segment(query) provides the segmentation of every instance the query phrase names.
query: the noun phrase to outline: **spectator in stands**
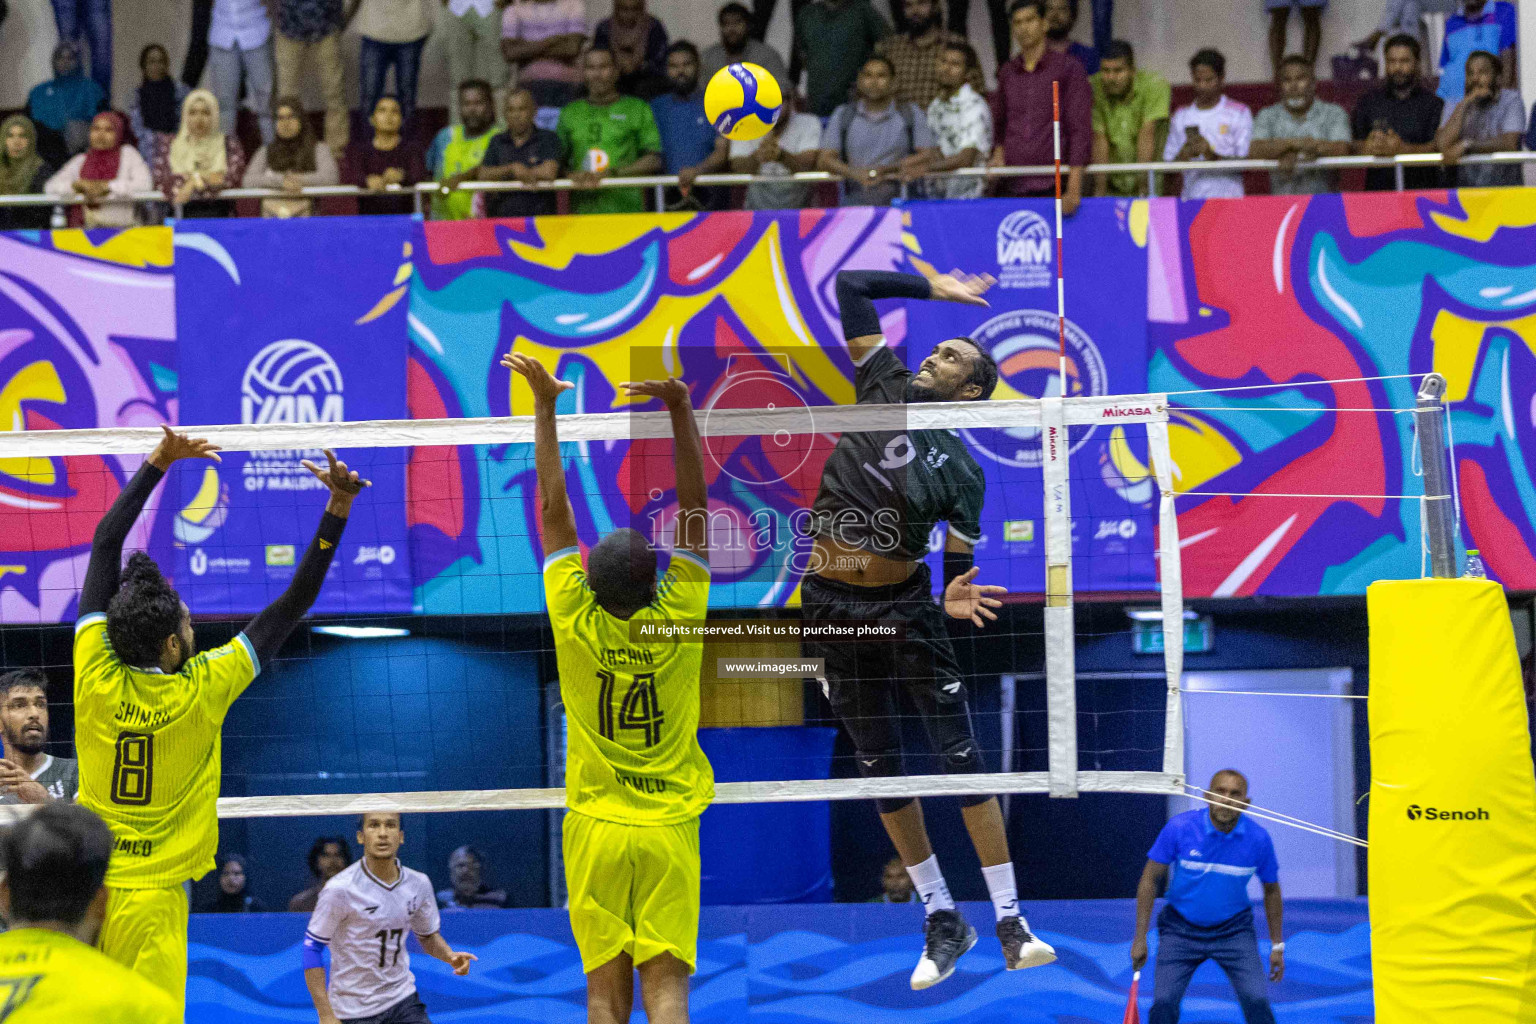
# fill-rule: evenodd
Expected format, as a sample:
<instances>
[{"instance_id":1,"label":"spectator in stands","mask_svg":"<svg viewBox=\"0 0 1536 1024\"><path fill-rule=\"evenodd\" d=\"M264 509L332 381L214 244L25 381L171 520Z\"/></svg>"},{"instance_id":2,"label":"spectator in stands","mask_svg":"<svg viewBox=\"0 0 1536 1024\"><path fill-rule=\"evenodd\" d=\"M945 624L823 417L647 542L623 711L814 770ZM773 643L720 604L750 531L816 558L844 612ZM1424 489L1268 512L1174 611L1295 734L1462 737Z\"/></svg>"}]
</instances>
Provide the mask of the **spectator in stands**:
<instances>
[{"instance_id":1,"label":"spectator in stands","mask_svg":"<svg viewBox=\"0 0 1536 1024\"><path fill-rule=\"evenodd\" d=\"M74 802L79 788L78 762L72 759L52 756L45 749L49 740L49 715L46 675L37 668L12 670L0 676L0 735L4 741L4 759L0 761L0 804L41 804L53 801Z\"/></svg>"},{"instance_id":2,"label":"spectator in stands","mask_svg":"<svg viewBox=\"0 0 1536 1024\"><path fill-rule=\"evenodd\" d=\"M795 18L800 60L807 73L807 95L809 112L823 118L830 116L837 107L849 100L851 90L867 57L873 53L877 44L891 32L890 27L868 0L810 0Z\"/></svg>"},{"instance_id":3,"label":"spectator in stands","mask_svg":"<svg viewBox=\"0 0 1536 1024\"><path fill-rule=\"evenodd\" d=\"M910 103L925 111L939 93L938 66L943 47L964 39L944 29L938 0L902 0L907 29L887 36L876 45L876 53L887 58L895 69L895 98L897 103ZM978 65L971 79L972 89L980 94L986 90Z\"/></svg>"},{"instance_id":4,"label":"spectator in stands","mask_svg":"<svg viewBox=\"0 0 1536 1024\"><path fill-rule=\"evenodd\" d=\"M698 50L692 42L681 40L669 45L666 64L669 92L651 100L651 109L662 143L662 154L666 172L680 176L679 188L669 194L667 209L720 209L729 197L729 189L708 188L694 189L694 181L699 175L722 172L728 164L728 141L717 133L705 114L699 76Z\"/></svg>"},{"instance_id":5,"label":"spectator in stands","mask_svg":"<svg viewBox=\"0 0 1536 1024\"><path fill-rule=\"evenodd\" d=\"M328 881L351 863L350 847L343 837L319 837L312 845L307 856L307 865L314 880L313 884L291 897L286 907L289 912L312 913L316 906L320 892Z\"/></svg>"},{"instance_id":6,"label":"spectator in stands","mask_svg":"<svg viewBox=\"0 0 1536 1024\"><path fill-rule=\"evenodd\" d=\"M856 80L856 98L836 109L823 130L818 168L841 177L844 183L843 205L885 206L900 193L900 183L920 179L934 158L933 139L924 113L911 104L897 103L894 98L894 70L887 58L872 55L865 60Z\"/></svg>"},{"instance_id":7,"label":"spectator in stands","mask_svg":"<svg viewBox=\"0 0 1536 1024\"><path fill-rule=\"evenodd\" d=\"M890 858L882 870L882 892L871 901L888 904L904 904L919 902L917 891L904 864L899 856Z\"/></svg>"},{"instance_id":8,"label":"spectator in stands","mask_svg":"<svg viewBox=\"0 0 1536 1024\"><path fill-rule=\"evenodd\" d=\"M48 164L38 153L36 128L27 116L15 113L0 123L0 195L27 195L42 194L45 184L52 172ZM0 206L0 230L30 230L47 229L52 213L48 207Z\"/></svg>"},{"instance_id":9,"label":"spectator in stands","mask_svg":"<svg viewBox=\"0 0 1536 1024\"><path fill-rule=\"evenodd\" d=\"M1499 57L1489 52L1476 51L1467 58L1465 69L1465 93L1448 115L1437 136L1437 143L1446 164L1455 165L1464 155L1494 153L1519 150L1526 127L1524 108L1518 90L1500 87L1504 70ZM1458 167L1455 173L1457 183L1462 187L1519 186L1524 178L1519 164L1476 164Z\"/></svg>"},{"instance_id":10,"label":"spectator in stands","mask_svg":"<svg viewBox=\"0 0 1536 1024\"><path fill-rule=\"evenodd\" d=\"M51 0L59 39L76 47L78 53L81 40L89 44L91 61L91 77L99 87L103 96L110 98L112 94L113 56L112 33L112 0Z\"/></svg>"},{"instance_id":11,"label":"spectator in stands","mask_svg":"<svg viewBox=\"0 0 1536 1024\"><path fill-rule=\"evenodd\" d=\"M1412 37L1419 45L1421 52L1427 44L1424 17L1432 13L1453 13L1459 5L1458 0L1385 0L1382 17L1376 29L1353 45L1363 51L1373 51L1379 42L1400 34Z\"/></svg>"},{"instance_id":12,"label":"spectator in stands","mask_svg":"<svg viewBox=\"0 0 1536 1024\"><path fill-rule=\"evenodd\" d=\"M721 8L717 16L721 41L703 50L700 62L700 80L707 84L719 70L732 63L754 63L764 68L776 79L784 96L790 95L794 86L780 54L772 46L750 35L752 15L743 4L734 0Z\"/></svg>"},{"instance_id":13,"label":"spectator in stands","mask_svg":"<svg viewBox=\"0 0 1536 1024\"><path fill-rule=\"evenodd\" d=\"M582 80L580 57L586 41L587 19L584 0L523 0L508 6L503 16L501 48L506 60L519 69L518 84L531 92L539 110L539 126L551 129L558 118L559 109L579 95Z\"/></svg>"},{"instance_id":14,"label":"spectator in stands","mask_svg":"<svg viewBox=\"0 0 1536 1024\"><path fill-rule=\"evenodd\" d=\"M1316 81L1310 64L1301 55L1289 55L1282 62L1280 83L1281 101L1262 109L1253 121L1249 154L1251 158L1279 160L1281 167L1270 175L1272 194L1312 194L1337 191L1337 178L1333 172L1316 168L1298 170L1295 165L1322 157L1347 155L1351 149L1348 115L1341 106L1316 98Z\"/></svg>"},{"instance_id":15,"label":"spectator in stands","mask_svg":"<svg viewBox=\"0 0 1536 1024\"><path fill-rule=\"evenodd\" d=\"M504 890L493 890L483 882L484 857L476 848L466 845L453 850L448 862L451 887L437 892L437 902L441 910L455 910L489 908L503 908L507 906L507 896Z\"/></svg>"},{"instance_id":16,"label":"spectator in stands","mask_svg":"<svg viewBox=\"0 0 1536 1024\"><path fill-rule=\"evenodd\" d=\"M537 106L533 95L528 88L518 88L508 95L505 113L506 130L493 136L475 173L475 181L518 181L528 185L555 180L559 173L562 152L559 137L552 131L541 128L536 123ZM499 218L547 215L557 212L555 193L548 191L494 191L483 193L486 216Z\"/></svg>"},{"instance_id":17,"label":"spectator in stands","mask_svg":"<svg viewBox=\"0 0 1536 1024\"><path fill-rule=\"evenodd\" d=\"M248 892L248 872L246 859L239 854L229 853L222 858L217 879L217 890L197 909L203 913L257 913L265 911L265 907Z\"/></svg>"},{"instance_id":18,"label":"spectator in stands","mask_svg":"<svg viewBox=\"0 0 1536 1024\"><path fill-rule=\"evenodd\" d=\"M428 179L423 156L414 134L408 135L403 132L403 116L400 102L392 95L383 95L375 104L370 116L371 134L366 140L354 141L346 162L347 182L377 192L395 186L406 188ZM359 196L358 209L360 214L410 214L415 210L414 198L408 194Z\"/></svg>"},{"instance_id":19,"label":"spectator in stands","mask_svg":"<svg viewBox=\"0 0 1536 1024\"><path fill-rule=\"evenodd\" d=\"M1081 64L1086 74L1093 75L1099 70L1101 56L1095 48L1084 45L1072 39L1071 34L1078 15L1079 0L1046 0L1046 22L1047 46L1054 51L1073 57Z\"/></svg>"},{"instance_id":20,"label":"spectator in stands","mask_svg":"<svg viewBox=\"0 0 1536 1024\"><path fill-rule=\"evenodd\" d=\"M244 152L234 134L219 131L220 109L217 98L209 90L195 89L183 101L181 120L176 137L158 153L153 169L156 183L171 202L182 205L181 216L188 218L231 216L230 205L213 199L224 188L238 188L242 180L245 163Z\"/></svg>"},{"instance_id":21,"label":"spectator in stands","mask_svg":"<svg viewBox=\"0 0 1536 1024\"><path fill-rule=\"evenodd\" d=\"M349 142L350 126L340 42L344 23L344 0L272 0L276 13L275 61L277 70L276 87L278 95L297 96L303 93L305 63L312 60L318 75L325 106L325 141L337 159L345 152Z\"/></svg>"},{"instance_id":22,"label":"spectator in stands","mask_svg":"<svg viewBox=\"0 0 1536 1024\"><path fill-rule=\"evenodd\" d=\"M219 101L221 112L220 130L229 137L235 133L242 89L250 107L257 117L262 140L269 143L273 137L271 102L274 94L274 75L272 27L267 0L214 0L208 30L208 57L209 87Z\"/></svg>"},{"instance_id":23,"label":"spectator in stands","mask_svg":"<svg viewBox=\"0 0 1536 1024\"><path fill-rule=\"evenodd\" d=\"M423 49L432 28L432 19L423 0L354 0L355 19L350 27L360 35L359 67L362 110L372 111L385 90L387 71L393 66L395 91L406 126L413 124L417 97L417 82Z\"/></svg>"},{"instance_id":24,"label":"spectator in stands","mask_svg":"<svg viewBox=\"0 0 1536 1024\"><path fill-rule=\"evenodd\" d=\"M296 97L279 99L275 105L275 139L257 151L248 168L244 179L246 187L282 190L290 196L266 197L261 200L262 217L284 219L311 216L315 200L300 194L305 187L338 185L340 179L338 165L328 146L317 140L301 103Z\"/></svg>"},{"instance_id":25,"label":"spectator in stands","mask_svg":"<svg viewBox=\"0 0 1536 1024\"><path fill-rule=\"evenodd\" d=\"M617 91L649 101L667 90L665 68L668 50L668 35L662 23L647 12L645 0L613 0L613 15L598 22L593 33L593 48L610 50L618 71Z\"/></svg>"},{"instance_id":26,"label":"spectator in stands","mask_svg":"<svg viewBox=\"0 0 1536 1024\"><path fill-rule=\"evenodd\" d=\"M1215 49L1202 49L1191 58L1190 65L1195 102L1177 110L1172 118L1162 157L1166 161L1241 159L1248 155L1253 122L1250 108L1223 95L1225 57ZM1186 199L1236 197L1245 195L1241 172L1185 171L1181 196Z\"/></svg>"},{"instance_id":27,"label":"spectator in stands","mask_svg":"<svg viewBox=\"0 0 1536 1024\"><path fill-rule=\"evenodd\" d=\"M181 104L190 90L171 76L169 54L163 46L152 42L142 50L139 63L144 78L136 91L129 112L129 121L132 135L136 139L139 153L147 164L153 161L157 142L174 136L177 129Z\"/></svg>"},{"instance_id":28,"label":"spectator in stands","mask_svg":"<svg viewBox=\"0 0 1536 1024\"><path fill-rule=\"evenodd\" d=\"M794 110L793 98L787 98L785 109L769 133L758 140L730 140L728 148L731 172L773 177L787 177L792 174L815 171L820 154L821 122L814 115ZM744 207L749 210L797 209L807 205L811 186L800 182L755 182L747 186Z\"/></svg>"},{"instance_id":29,"label":"spectator in stands","mask_svg":"<svg viewBox=\"0 0 1536 1024\"><path fill-rule=\"evenodd\" d=\"M1093 163L1146 163L1157 159L1166 138L1170 114L1171 90L1168 82L1155 72L1136 68L1132 44L1122 40L1112 40L1102 55L1099 72L1089 79L1093 95ZM1123 173L1096 175L1095 194L1128 197L1148 195L1148 175Z\"/></svg>"},{"instance_id":30,"label":"spectator in stands","mask_svg":"<svg viewBox=\"0 0 1536 1024\"><path fill-rule=\"evenodd\" d=\"M943 44L936 61L939 91L926 108L927 121L939 155L927 168L931 173L984 166L993 149L991 111L986 100L971 84L978 62L977 54L968 42L953 39ZM985 178L950 177L930 180L926 188L928 195L935 198L975 198L985 194Z\"/></svg>"},{"instance_id":31,"label":"spectator in stands","mask_svg":"<svg viewBox=\"0 0 1536 1024\"><path fill-rule=\"evenodd\" d=\"M1461 12L1450 16L1446 21L1439 65L1440 77L1437 93L1449 109L1462 98L1465 88L1464 69L1471 54L1480 51L1497 55L1502 69L1500 83L1503 88L1515 88L1517 21L1514 5L1503 0L1465 0Z\"/></svg>"},{"instance_id":32,"label":"spectator in stands","mask_svg":"<svg viewBox=\"0 0 1536 1024\"><path fill-rule=\"evenodd\" d=\"M1444 101L1424 86L1421 73L1421 47L1418 39L1408 33L1390 37L1384 47L1385 81L1382 86L1364 95L1357 102L1351 119L1355 153L1377 156L1435 152L1437 131L1442 120ZM1403 173L1405 187L1412 189L1438 188L1441 178L1439 169L1434 167L1409 167ZM1396 174L1391 168L1373 168L1367 171L1365 184L1368 190L1393 190L1396 186Z\"/></svg>"},{"instance_id":33,"label":"spectator in stands","mask_svg":"<svg viewBox=\"0 0 1536 1024\"><path fill-rule=\"evenodd\" d=\"M991 99L994 141L992 165L1047 165L1054 161L1052 83L1060 83L1062 160L1069 168L1062 194L1063 214L1072 216L1082 200L1084 170L1092 154L1092 92L1082 65L1076 60L1047 46L1045 0L1014 0L1010 7L1011 27L1020 52L998 70L998 86ZM1000 194L1015 196L1054 196L1054 181L1051 176L1004 179Z\"/></svg>"},{"instance_id":34,"label":"spectator in stands","mask_svg":"<svg viewBox=\"0 0 1536 1024\"><path fill-rule=\"evenodd\" d=\"M49 179L45 187L47 194L63 197L78 195L84 198L83 215L80 219L86 228L131 226L136 223L136 206L131 203L105 202L110 198L123 197L150 190L153 186L150 170L140 153L127 143L127 122L123 115L114 111L103 111L91 123L88 152L74 157Z\"/></svg>"},{"instance_id":35,"label":"spectator in stands","mask_svg":"<svg viewBox=\"0 0 1536 1024\"><path fill-rule=\"evenodd\" d=\"M502 24L498 8L507 5L501 0L442 0L436 30L447 56L450 93L450 121L464 117L458 103L463 94L461 86L470 81L486 82L496 94L506 89L511 69L502 54ZM532 0L533 6L540 6L545 0Z\"/></svg>"},{"instance_id":36,"label":"spectator in stands","mask_svg":"<svg viewBox=\"0 0 1536 1024\"><path fill-rule=\"evenodd\" d=\"M73 43L62 42L54 50L52 61L54 78L35 86L28 95L27 110L36 127L53 132L66 155L80 153L87 147L90 124L95 115L107 108L107 95L98 83L82 74L78 50ZM41 140L40 144L46 151L47 147Z\"/></svg>"},{"instance_id":37,"label":"spectator in stands","mask_svg":"<svg viewBox=\"0 0 1536 1024\"><path fill-rule=\"evenodd\" d=\"M1299 7L1303 26L1303 40L1301 54L1310 67L1314 67L1320 47L1321 29L1321 17L1327 5L1327 0L1265 0L1265 7L1270 12L1269 43L1273 79L1279 81L1286 48L1289 16L1292 7Z\"/></svg>"},{"instance_id":38,"label":"spectator in stands","mask_svg":"<svg viewBox=\"0 0 1536 1024\"><path fill-rule=\"evenodd\" d=\"M469 80L458 87L458 106L462 122L441 128L428 150L425 163L429 174L445 188L432 199L432 219L468 219L473 213L473 193L458 190L458 185L472 178L495 132L494 92L490 84L480 80Z\"/></svg>"},{"instance_id":39,"label":"spectator in stands","mask_svg":"<svg viewBox=\"0 0 1536 1024\"><path fill-rule=\"evenodd\" d=\"M657 174L662 167L661 140L651 109L645 102L633 96L621 95L617 87L618 71L612 51L594 46L583 55L583 71L588 95L567 105L560 113L556 131L560 139L564 161L578 190L571 197L571 208L574 213L606 213L643 212L645 203L638 188L600 188L599 183L604 178Z\"/></svg>"}]
</instances>

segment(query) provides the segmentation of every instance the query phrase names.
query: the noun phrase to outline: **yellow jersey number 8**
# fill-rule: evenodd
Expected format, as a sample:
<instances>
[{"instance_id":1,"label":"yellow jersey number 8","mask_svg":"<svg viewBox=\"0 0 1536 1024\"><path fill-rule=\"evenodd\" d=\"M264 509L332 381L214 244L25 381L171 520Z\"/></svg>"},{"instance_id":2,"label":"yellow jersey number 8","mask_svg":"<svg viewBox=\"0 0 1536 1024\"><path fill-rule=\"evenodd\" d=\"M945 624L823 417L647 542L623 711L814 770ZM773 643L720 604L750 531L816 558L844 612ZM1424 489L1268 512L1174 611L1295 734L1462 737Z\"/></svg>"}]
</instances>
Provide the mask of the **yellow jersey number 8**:
<instances>
[{"instance_id":1,"label":"yellow jersey number 8","mask_svg":"<svg viewBox=\"0 0 1536 1024\"><path fill-rule=\"evenodd\" d=\"M153 734L123 732L118 734L115 745L114 766L112 776L111 799L113 803L132 806L143 806L150 803L152 792L153 764Z\"/></svg>"}]
</instances>

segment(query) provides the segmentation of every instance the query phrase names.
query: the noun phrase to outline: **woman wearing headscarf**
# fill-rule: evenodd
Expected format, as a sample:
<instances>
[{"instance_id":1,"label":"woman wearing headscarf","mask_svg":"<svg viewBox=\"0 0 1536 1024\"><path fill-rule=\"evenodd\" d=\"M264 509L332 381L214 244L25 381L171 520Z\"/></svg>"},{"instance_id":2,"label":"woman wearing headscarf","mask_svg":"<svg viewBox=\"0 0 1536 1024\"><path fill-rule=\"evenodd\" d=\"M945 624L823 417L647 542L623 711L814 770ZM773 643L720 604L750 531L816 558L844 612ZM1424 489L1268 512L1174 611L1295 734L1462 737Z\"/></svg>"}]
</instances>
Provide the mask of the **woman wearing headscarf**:
<instances>
[{"instance_id":1,"label":"woman wearing headscarf","mask_svg":"<svg viewBox=\"0 0 1536 1024\"><path fill-rule=\"evenodd\" d=\"M292 97L278 99L274 106L274 140L257 151L245 178L246 187L277 189L296 194L306 186L336 185L339 181L338 167L329 147L317 140L300 101ZM314 200L296 195L292 197L271 197L262 199L263 217L284 219L311 216Z\"/></svg>"},{"instance_id":2,"label":"woman wearing headscarf","mask_svg":"<svg viewBox=\"0 0 1536 1024\"><path fill-rule=\"evenodd\" d=\"M154 161L159 137L169 140L178 132L180 107L190 88L170 76L170 58L164 46L153 42L141 52L139 63L143 76L129 111L130 128L138 143L139 152L148 164Z\"/></svg>"},{"instance_id":3,"label":"woman wearing headscarf","mask_svg":"<svg viewBox=\"0 0 1536 1024\"><path fill-rule=\"evenodd\" d=\"M28 113L37 125L60 138L67 154L79 153L87 148L89 123L96 114L107 108L107 97L100 85L82 73L79 51L73 43L61 42L54 50L52 62L55 77L34 87L28 95Z\"/></svg>"},{"instance_id":4,"label":"woman wearing headscarf","mask_svg":"<svg viewBox=\"0 0 1536 1024\"><path fill-rule=\"evenodd\" d=\"M65 197L78 194L85 199L82 221L85 228L132 226L136 221L136 209L132 203L103 201L115 197L123 197L152 189L153 183L149 168L137 150L126 144L127 122L123 115L115 111L107 111L96 115L91 124L88 151L71 159L46 182L45 191L51 195Z\"/></svg>"},{"instance_id":5,"label":"woman wearing headscarf","mask_svg":"<svg viewBox=\"0 0 1536 1024\"><path fill-rule=\"evenodd\" d=\"M157 185L171 202L183 204L183 218L231 216L230 204L211 199L221 190L240 186L245 168L244 153L237 139L219 130L219 102L209 90L197 89L188 94L182 105L181 119L176 136L157 153L154 170Z\"/></svg>"},{"instance_id":6,"label":"woman wearing headscarf","mask_svg":"<svg viewBox=\"0 0 1536 1024\"><path fill-rule=\"evenodd\" d=\"M26 115L15 114L0 122L0 195L41 194L52 170L38 153L36 127ZM51 208L44 206L0 206L0 230L27 230L46 229L50 224Z\"/></svg>"},{"instance_id":7,"label":"woman wearing headscarf","mask_svg":"<svg viewBox=\"0 0 1536 1024\"><path fill-rule=\"evenodd\" d=\"M402 131L403 116L400 102L392 95L385 94L374 105L370 119L373 131L368 138L354 140L347 157L348 182L375 192L383 191L391 185L407 187L428 179L421 146ZM407 191L399 194L362 196L358 200L358 212L364 215L387 214L411 214L415 208L412 194Z\"/></svg>"},{"instance_id":8,"label":"woman wearing headscarf","mask_svg":"<svg viewBox=\"0 0 1536 1024\"><path fill-rule=\"evenodd\" d=\"M204 901L198 910L205 913L234 913L263 912L266 908L249 894L247 862L243 856L230 853L222 858L217 879L218 888L212 898Z\"/></svg>"}]
</instances>

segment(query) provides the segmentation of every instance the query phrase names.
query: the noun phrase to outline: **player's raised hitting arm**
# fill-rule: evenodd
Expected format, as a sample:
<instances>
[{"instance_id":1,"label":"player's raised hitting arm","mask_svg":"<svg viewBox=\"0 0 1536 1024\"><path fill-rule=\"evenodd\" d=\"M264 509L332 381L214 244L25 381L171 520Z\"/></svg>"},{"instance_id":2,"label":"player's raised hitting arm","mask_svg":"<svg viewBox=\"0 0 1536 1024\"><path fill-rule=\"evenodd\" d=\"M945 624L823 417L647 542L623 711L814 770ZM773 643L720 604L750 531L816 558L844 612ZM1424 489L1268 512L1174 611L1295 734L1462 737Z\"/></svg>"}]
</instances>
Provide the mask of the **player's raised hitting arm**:
<instances>
[{"instance_id":1,"label":"player's raised hitting arm","mask_svg":"<svg viewBox=\"0 0 1536 1024\"><path fill-rule=\"evenodd\" d=\"M837 276L836 291L841 322L849 353L856 365L880 344L883 337L877 312L873 304L874 300L898 298L945 301L984 307L989 305L982 296L996 281L991 275L969 275L957 269L948 274L929 273L922 276L885 271L843 270Z\"/></svg>"},{"instance_id":2,"label":"player's raised hitting arm","mask_svg":"<svg viewBox=\"0 0 1536 1024\"><path fill-rule=\"evenodd\" d=\"M162 425L164 435L156 448L118 495L94 532L90 557L77 612L78 617L105 612L108 604L119 588L123 544L152 492L174 462L185 458L204 458L219 462L219 447L201 438L191 438Z\"/></svg>"},{"instance_id":3,"label":"player's raised hitting arm","mask_svg":"<svg viewBox=\"0 0 1536 1024\"><path fill-rule=\"evenodd\" d=\"M626 382L621 385L630 395L658 398L664 403L669 413L673 433L677 499L679 507L674 539L676 547L693 553L707 561L709 541L707 494L703 465L702 446L687 385L678 379Z\"/></svg>"},{"instance_id":4,"label":"player's raised hitting arm","mask_svg":"<svg viewBox=\"0 0 1536 1024\"><path fill-rule=\"evenodd\" d=\"M561 393L574 387L574 383L557 379L538 361L518 353L507 353L500 364L524 377L533 393L535 401L535 462L539 492L542 542L546 556L575 546L578 540L574 514L566 488L563 458L560 451L555 412L556 401Z\"/></svg>"},{"instance_id":5,"label":"player's raised hitting arm","mask_svg":"<svg viewBox=\"0 0 1536 1024\"><path fill-rule=\"evenodd\" d=\"M328 449L324 451L327 462L325 469L308 460L301 462L328 490L329 498L314 537L297 567L290 583L283 593L256 617L244 630L262 666L275 656L288 636L310 609L318 595L339 544L355 497L372 483L351 470Z\"/></svg>"}]
</instances>

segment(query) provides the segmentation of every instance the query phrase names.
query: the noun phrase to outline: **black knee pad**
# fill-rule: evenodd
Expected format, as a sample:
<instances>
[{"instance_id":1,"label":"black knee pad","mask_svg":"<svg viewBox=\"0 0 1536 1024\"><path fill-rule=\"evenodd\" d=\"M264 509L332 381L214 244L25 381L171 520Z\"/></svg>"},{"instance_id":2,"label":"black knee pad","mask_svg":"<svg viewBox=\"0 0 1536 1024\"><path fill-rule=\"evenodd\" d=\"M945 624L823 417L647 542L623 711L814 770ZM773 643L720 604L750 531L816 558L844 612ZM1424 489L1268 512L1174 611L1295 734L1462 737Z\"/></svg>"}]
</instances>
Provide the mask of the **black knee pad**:
<instances>
[{"instance_id":1,"label":"black knee pad","mask_svg":"<svg viewBox=\"0 0 1536 1024\"><path fill-rule=\"evenodd\" d=\"M985 766L980 749L972 737L965 737L945 747L941 756L944 773L949 774L980 774L985 772ZM958 802L962 808L976 806L993 798L990 794L968 794L957 797Z\"/></svg>"},{"instance_id":2,"label":"black knee pad","mask_svg":"<svg viewBox=\"0 0 1536 1024\"><path fill-rule=\"evenodd\" d=\"M883 778L900 777L904 775L901 750L898 748L872 752L857 751L855 755L860 775L865 778ZM913 802L912 797L884 798L876 798L877 810L881 813L891 813L901 810Z\"/></svg>"}]
</instances>

